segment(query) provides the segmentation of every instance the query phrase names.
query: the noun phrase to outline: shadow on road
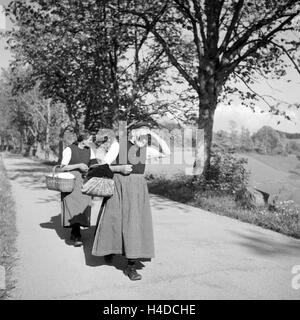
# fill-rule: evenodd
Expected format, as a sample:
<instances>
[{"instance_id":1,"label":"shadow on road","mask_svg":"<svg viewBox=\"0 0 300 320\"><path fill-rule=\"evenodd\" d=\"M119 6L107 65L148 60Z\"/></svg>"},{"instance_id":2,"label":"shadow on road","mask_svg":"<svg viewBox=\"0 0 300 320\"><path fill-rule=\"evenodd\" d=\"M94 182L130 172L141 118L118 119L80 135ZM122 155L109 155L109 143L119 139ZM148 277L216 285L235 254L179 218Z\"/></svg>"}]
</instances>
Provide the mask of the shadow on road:
<instances>
[{"instance_id":1,"label":"shadow on road","mask_svg":"<svg viewBox=\"0 0 300 320\"><path fill-rule=\"evenodd\" d=\"M46 166L41 166L35 165L29 168L30 164L23 163L28 167L20 169L7 170L7 173L10 180L15 180L29 189L36 190L46 189L46 178L45 176L49 174L51 171L50 169L45 167Z\"/></svg>"},{"instance_id":2,"label":"shadow on road","mask_svg":"<svg viewBox=\"0 0 300 320\"><path fill-rule=\"evenodd\" d=\"M127 260L124 256L120 255L115 255L113 259L111 264L106 262L103 257L99 257L92 255L92 250L95 232L96 227L92 226L94 227L87 228L81 231L83 243L83 249L85 257L85 262L87 266L93 267L97 267L105 265L109 265L119 270L123 270L127 264ZM39 225L43 228L50 229L54 230L59 238L63 240L69 246L73 246L73 244L70 240L70 228L63 228L61 225L61 214L51 217L49 222L42 223ZM141 269L145 266L141 261L150 261L147 259L142 259L136 263L137 269Z\"/></svg>"},{"instance_id":3,"label":"shadow on road","mask_svg":"<svg viewBox=\"0 0 300 320\"><path fill-rule=\"evenodd\" d=\"M157 210L163 210L171 208L176 208L181 210L181 212L188 213L191 211L188 207L180 203L173 200L171 200L162 196L157 196L156 194L150 193L151 197L151 207Z\"/></svg>"},{"instance_id":4,"label":"shadow on road","mask_svg":"<svg viewBox=\"0 0 300 320\"><path fill-rule=\"evenodd\" d=\"M272 236L272 238L259 231L249 229L248 232L250 233L230 232L242 240L238 242L238 244L250 250L255 252L257 254L264 256L279 256L290 255L299 256L300 252L300 242L295 244L296 239L286 243L281 240L275 240Z\"/></svg>"}]
</instances>

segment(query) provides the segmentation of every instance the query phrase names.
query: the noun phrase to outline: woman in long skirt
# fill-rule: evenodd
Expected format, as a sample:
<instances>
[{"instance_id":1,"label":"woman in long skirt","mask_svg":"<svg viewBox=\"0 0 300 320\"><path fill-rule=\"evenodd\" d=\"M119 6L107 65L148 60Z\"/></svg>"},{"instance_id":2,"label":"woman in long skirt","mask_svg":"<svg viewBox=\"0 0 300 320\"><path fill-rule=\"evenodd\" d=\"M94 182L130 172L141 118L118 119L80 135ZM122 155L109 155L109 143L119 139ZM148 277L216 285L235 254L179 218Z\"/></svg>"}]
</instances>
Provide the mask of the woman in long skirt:
<instances>
[{"instance_id":1,"label":"woman in long skirt","mask_svg":"<svg viewBox=\"0 0 300 320\"><path fill-rule=\"evenodd\" d=\"M130 174L114 173L115 191L112 197L107 200L105 208L97 227L93 246L92 255L110 257L114 254L123 254L128 260L128 265L123 272L132 280L140 280L142 277L137 272L135 263L137 259L154 257L154 245L152 220L149 197L147 185L144 176L146 160L152 158L162 157L170 154L169 146L155 133L149 130L145 123L141 123L133 128L131 132L131 139L125 142L115 143L118 155L116 162L117 165L127 164L131 166ZM147 146L148 139L148 135L156 139L161 147L162 153L155 148Z\"/></svg>"},{"instance_id":2,"label":"woman in long skirt","mask_svg":"<svg viewBox=\"0 0 300 320\"><path fill-rule=\"evenodd\" d=\"M90 227L91 203L91 197L82 193L81 189L83 181L83 175L87 172L90 165L97 163L94 152L89 146L93 137L89 132L85 130L78 137L77 141L68 147L64 149L61 164L61 171L70 171L75 177L75 187L71 193L61 193L62 217L62 226L66 228L71 228L71 241L73 241L75 246L81 246L82 244L80 229L81 226L86 227Z\"/></svg>"}]
</instances>

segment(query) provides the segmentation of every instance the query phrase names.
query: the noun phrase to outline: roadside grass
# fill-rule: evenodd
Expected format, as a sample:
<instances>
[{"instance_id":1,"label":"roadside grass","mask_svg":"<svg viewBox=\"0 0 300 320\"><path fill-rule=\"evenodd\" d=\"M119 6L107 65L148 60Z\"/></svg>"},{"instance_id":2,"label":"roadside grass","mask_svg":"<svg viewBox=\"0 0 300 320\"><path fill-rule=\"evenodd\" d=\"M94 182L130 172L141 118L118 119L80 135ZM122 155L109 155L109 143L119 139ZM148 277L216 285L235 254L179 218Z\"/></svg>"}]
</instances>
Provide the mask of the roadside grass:
<instances>
[{"instance_id":1,"label":"roadside grass","mask_svg":"<svg viewBox=\"0 0 300 320\"><path fill-rule=\"evenodd\" d=\"M14 288L15 282L12 276L12 268L14 265L16 260L15 255L16 252L15 243L17 233L16 226L16 219L14 206L14 202L12 198L10 185L7 177L2 159L2 155L0 153L0 266L5 267L6 281L6 288L3 290L0 289L0 298L1 300L9 298L11 290Z\"/></svg>"},{"instance_id":2,"label":"roadside grass","mask_svg":"<svg viewBox=\"0 0 300 320\"><path fill-rule=\"evenodd\" d=\"M147 176L149 191L155 194L161 195L170 199L176 201L197 207L214 213L243 221L293 237L300 238L300 208L291 201L280 202L277 207L270 208L264 207L249 209L244 209L235 201L234 197L210 190L206 191L200 191L195 188L191 187L190 178L183 175L178 175L170 179L163 176L157 176L152 174Z\"/></svg>"}]
</instances>

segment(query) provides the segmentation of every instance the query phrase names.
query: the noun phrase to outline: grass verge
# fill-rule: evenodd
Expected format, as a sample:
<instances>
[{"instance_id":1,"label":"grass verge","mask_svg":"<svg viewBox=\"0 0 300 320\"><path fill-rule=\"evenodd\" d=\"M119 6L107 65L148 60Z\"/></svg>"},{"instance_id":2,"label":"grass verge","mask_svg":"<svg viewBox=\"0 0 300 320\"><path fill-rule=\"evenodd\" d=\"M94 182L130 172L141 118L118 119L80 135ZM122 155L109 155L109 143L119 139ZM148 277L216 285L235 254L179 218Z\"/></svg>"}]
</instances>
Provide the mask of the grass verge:
<instances>
[{"instance_id":1,"label":"grass verge","mask_svg":"<svg viewBox=\"0 0 300 320\"><path fill-rule=\"evenodd\" d=\"M244 209L235 201L233 197L212 190L206 191L201 191L192 188L188 178L184 176L178 176L172 179L168 179L162 176L152 176L148 177L148 186L151 193L161 195L170 199L176 201L200 208L221 215L230 217L245 222L253 224L293 237L300 239L300 211L298 206L291 201L287 201L281 202L274 208L272 210L266 207L261 207L250 209Z\"/></svg>"},{"instance_id":2,"label":"grass verge","mask_svg":"<svg viewBox=\"0 0 300 320\"><path fill-rule=\"evenodd\" d=\"M12 277L12 268L15 263L15 242L17 233L16 226L16 218L14 206L14 202L11 194L11 190L9 181L5 171L1 153L0 154L0 266L5 268L5 288L3 289L0 288L0 299L5 299L9 298L11 290L13 289L15 283Z\"/></svg>"}]
</instances>

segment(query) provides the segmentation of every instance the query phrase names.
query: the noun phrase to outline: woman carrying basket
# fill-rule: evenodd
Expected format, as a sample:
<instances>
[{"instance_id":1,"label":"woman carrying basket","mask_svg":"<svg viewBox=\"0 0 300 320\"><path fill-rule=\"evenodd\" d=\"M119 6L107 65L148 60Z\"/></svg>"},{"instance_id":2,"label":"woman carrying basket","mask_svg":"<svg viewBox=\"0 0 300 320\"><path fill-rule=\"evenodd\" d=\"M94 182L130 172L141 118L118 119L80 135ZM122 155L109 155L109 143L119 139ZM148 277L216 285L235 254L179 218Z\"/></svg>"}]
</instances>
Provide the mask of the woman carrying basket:
<instances>
[{"instance_id":1,"label":"woman carrying basket","mask_svg":"<svg viewBox=\"0 0 300 320\"><path fill-rule=\"evenodd\" d=\"M66 228L71 228L71 241L73 241L75 246L81 246L82 244L80 229L80 226L86 227L90 227L91 203L91 197L82 193L81 189L83 181L83 175L87 172L90 165L98 163L97 162L95 155L93 151L89 146L92 141L93 136L88 131L84 130L78 137L77 141L68 147L64 149L61 164L61 171L70 171L75 177L75 185L73 191L70 193L61 193L62 215L62 226Z\"/></svg>"},{"instance_id":2,"label":"woman carrying basket","mask_svg":"<svg viewBox=\"0 0 300 320\"><path fill-rule=\"evenodd\" d=\"M118 143L114 143L115 152L118 156L116 161L116 165L127 165L131 167L130 174L114 174L115 187L115 191L112 197L107 200L104 210L97 227L92 252L96 256L104 256L107 262L112 258L112 254L123 254L128 260L128 265L123 272L132 280L141 280L141 275L136 272L136 260L142 258L154 258L154 244L152 224L152 219L147 184L144 177L146 159L163 157L170 154L170 150L166 142L148 128L146 123L141 123L136 125L131 131L131 140L123 139ZM155 139L161 147L162 153L157 149L147 145L148 139L148 135Z\"/></svg>"}]
</instances>

